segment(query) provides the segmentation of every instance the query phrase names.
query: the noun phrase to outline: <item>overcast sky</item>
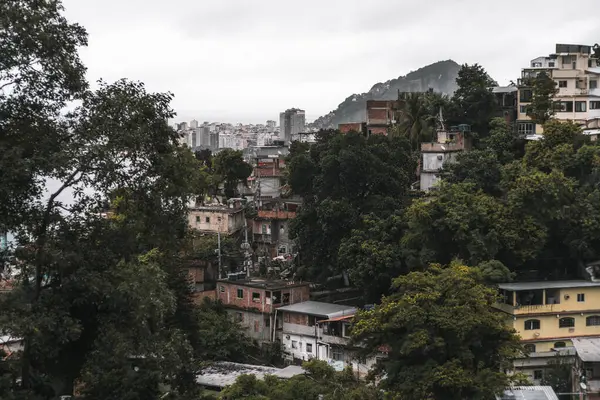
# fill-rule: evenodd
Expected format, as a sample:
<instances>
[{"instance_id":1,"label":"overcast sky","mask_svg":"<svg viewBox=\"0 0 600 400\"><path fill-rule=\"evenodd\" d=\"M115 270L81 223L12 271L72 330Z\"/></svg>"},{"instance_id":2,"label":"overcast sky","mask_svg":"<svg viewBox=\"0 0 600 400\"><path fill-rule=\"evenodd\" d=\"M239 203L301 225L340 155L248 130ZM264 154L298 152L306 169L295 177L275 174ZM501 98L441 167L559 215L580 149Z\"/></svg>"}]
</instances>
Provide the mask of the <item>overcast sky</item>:
<instances>
[{"instance_id":1,"label":"overcast sky","mask_svg":"<svg viewBox=\"0 0 600 400\"><path fill-rule=\"evenodd\" d=\"M151 91L172 91L176 95L173 104L180 120L263 123L268 119L278 120L278 113L286 108L299 107L306 110L309 121L332 110L350 94L368 91L373 84L399 76L439 60L452 59L459 63L481 63L501 85L517 78L521 69L533 58L553 52L555 43L593 44L600 41L600 0L585 0L573 3L557 0L311 0L298 1L277 0L63 0L69 19L85 26L89 34L89 47L81 52L92 82L102 77L110 82L123 77L144 81Z\"/></svg>"}]
</instances>

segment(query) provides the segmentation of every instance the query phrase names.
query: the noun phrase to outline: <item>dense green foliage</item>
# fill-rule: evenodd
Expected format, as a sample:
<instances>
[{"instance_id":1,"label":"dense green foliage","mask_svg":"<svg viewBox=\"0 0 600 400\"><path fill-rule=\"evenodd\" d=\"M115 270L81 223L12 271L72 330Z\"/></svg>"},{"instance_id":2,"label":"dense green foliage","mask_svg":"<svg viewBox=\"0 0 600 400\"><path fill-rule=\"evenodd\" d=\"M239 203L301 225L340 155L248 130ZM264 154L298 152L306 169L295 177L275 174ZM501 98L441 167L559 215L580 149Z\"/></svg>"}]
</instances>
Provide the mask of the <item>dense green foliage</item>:
<instances>
[{"instance_id":1,"label":"dense green foliage","mask_svg":"<svg viewBox=\"0 0 600 400\"><path fill-rule=\"evenodd\" d=\"M492 80L483 67L477 64L471 65L464 64L458 73L458 76L456 80L458 87L452 98L457 114L451 117L450 122L457 123L468 124L472 126L472 131L477 133L481 137L487 136L489 129L489 122L495 114L497 105L495 97L491 90L492 86L497 86L496 82Z\"/></svg>"},{"instance_id":2,"label":"dense green foliage","mask_svg":"<svg viewBox=\"0 0 600 400\"><path fill-rule=\"evenodd\" d=\"M506 326L503 315L492 310L491 305L496 299L496 291L481 283L481 275L477 270L456 264L444 268L438 265L431 265L426 272L413 272L395 279L393 285L395 291L372 310L359 313L353 329L353 338L356 342L365 345L368 353L383 346L388 347L389 357L380 362L372 374L382 376L381 387L394 393L396 399L409 400L434 399L445 400L488 399L502 391L510 381L502 371L508 368L513 357L520 353L518 338L511 329Z\"/></svg>"},{"instance_id":3,"label":"dense green foliage","mask_svg":"<svg viewBox=\"0 0 600 400\"><path fill-rule=\"evenodd\" d=\"M226 400L239 400L243 399L256 400L316 400L321 394L323 400L374 400L383 399L383 394L375 387L366 385L355 377L349 368L342 372L337 372L324 361L313 360L303 363L306 374L298 375L286 380L282 380L273 376L266 376L264 380L259 380L253 375L243 375L238 378L235 383L221 392L219 399Z\"/></svg>"},{"instance_id":4,"label":"dense green foliage","mask_svg":"<svg viewBox=\"0 0 600 400\"><path fill-rule=\"evenodd\" d=\"M16 234L16 248L11 249L13 258L3 260L4 272L14 275L14 290L1 298L0 325L5 333L24 339L24 351L0 363L0 391L2 399L48 399L78 391L88 399L156 399L169 390L171 399L197 398L198 390L194 377L199 359L243 359L246 339L218 306L194 306L186 272L191 250L187 226L187 205L207 189L206 172L188 149L179 145L179 136L166 122L175 116L169 105L172 98L170 93L149 93L143 84L124 80L111 84L100 82L97 91L88 90L77 49L87 43L85 30L64 20L59 0L1 2L0 73L0 230ZM61 112L68 101L78 99L78 106L68 113ZM228 162L220 163L221 172Z\"/></svg>"},{"instance_id":5,"label":"dense green foliage","mask_svg":"<svg viewBox=\"0 0 600 400\"><path fill-rule=\"evenodd\" d=\"M361 245L360 240L352 237L362 235L373 225L384 221L398 209L402 209L408 201L407 197L409 185L416 179L414 175L416 161L410 151L410 145L406 138L375 135L367 139L359 134L353 133L342 135L335 131L322 131L317 142L308 152L300 151L294 154L289 163L289 181L294 193L301 195L304 201L303 207L292 224L290 235L295 238L301 249L304 269L301 275L310 279L324 280L334 275L347 271L359 280L354 283L366 290L373 281L363 272L367 266L341 261L351 253L362 250L355 247ZM340 261L340 250L344 253ZM364 261L369 263L367 254Z\"/></svg>"},{"instance_id":6,"label":"dense green foliage","mask_svg":"<svg viewBox=\"0 0 600 400\"><path fill-rule=\"evenodd\" d=\"M597 259L600 236L599 224L600 216L595 205L599 195L597 187L600 147L590 144L574 124L551 121L544 126L544 139L528 143L523 158L506 151L507 157L499 157L498 149L490 147L461 155L457 164L449 167L444 175L447 179L438 192L427 200L414 202L406 212L407 233L402 239L408 264L414 267L423 267L432 262L447 263L457 257L472 265L492 260L498 260L515 272L537 274L541 277L575 277L578 273L579 263Z\"/></svg>"}]
</instances>

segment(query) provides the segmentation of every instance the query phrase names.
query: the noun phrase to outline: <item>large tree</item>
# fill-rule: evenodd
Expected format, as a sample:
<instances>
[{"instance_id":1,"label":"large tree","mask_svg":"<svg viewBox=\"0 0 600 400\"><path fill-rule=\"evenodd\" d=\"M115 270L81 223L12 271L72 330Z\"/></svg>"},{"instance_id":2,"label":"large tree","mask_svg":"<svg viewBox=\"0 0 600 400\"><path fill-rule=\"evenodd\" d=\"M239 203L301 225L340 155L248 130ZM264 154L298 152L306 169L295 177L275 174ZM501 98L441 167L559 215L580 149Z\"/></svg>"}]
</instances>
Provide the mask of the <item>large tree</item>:
<instances>
[{"instance_id":1,"label":"large tree","mask_svg":"<svg viewBox=\"0 0 600 400\"><path fill-rule=\"evenodd\" d=\"M289 180L293 192L303 197L303 206L291 226L291 236L297 239L301 253L300 259L305 267L303 275L308 278L322 280L345 271L350 266L339 263L338 256L340 245L356 229L361 229L364 217L375 218L386 218L407 204L409 187L414 180L415 163L408 140L403 137L389 137L374 135L367 139L360 134L352 133L345 135L333 131L320 133L318 142L307 153L301 152L289 162L290 175Z\"/></svg>"},{"instance_id":2,"label":"large tree","mask_svg":"<svg viewBox=\"0 0 600 400\"><path fill-rule=\"evenodd\" d=\"M600 238L598 226L600 215L593 205L598 197L600 147L589 142L575 124L551 120L545 124L545 134L542 140L528 143L523 157L519 159L519 152L508 151L494 140L488 143L489 147L459 156L456 164L448 167L444 172L445 183L425 201L415 201L406 212L406 232L402 239L403 251L409 266L422 268L431 262L447 262L457 257L472 265L497 260L515 272L536 271L540 277L574 277L578 275L578 263L595 260L599 253L595 249Z\"/></svg>"},{"instance_id":3,"label":"large tree","mask_svg":"<svg viewBox=\"0 0 600 400\"><path fill-rule=\"evenodd\" d=\"M542 71L536 77L531 79L532 95L531 103L526 106L526 113L535 123L543 125L555 114L554 100L553 99L558 91L557 84L546 72Z\"/></svg>"},{"instance_id":4,"label":"large tree","mask_svg":"<svg viewBox=\"0 0 600 400\"><path fill-rule=\"evenodd\" d=\"M432 265L424 272L414 272L394 279L395 293L383 299L372 311L359 312L352 333L354 341L364 346L367 352L377 352L383 345L388 351L388 358L380 363L374 373L383 377L380 386L396 394L397 398L408 400L436 399L443 400L463 400L488 399L501 392L510 382L503 370L510 367L512 359L521 352L518 336L505 325L504 317L490 308L497 296L496 290L487 287L481 283L481 274L476 270L456 263L446 267Z\"/></svg>"},{"instance_id":5,"label":"large tree","mask_svg":"<svg viewBox=\"0 0 600 400\"><path fill-rule=\"evenodd\" d=\"M458 122L471 125L473 131L481 137L487 136L489 129L488 125L496 110L497 106L495 97L491 90L492 86L497 86L496 82L490 77L483 67L477 64L470 65L464 64L459 71L456 81L458 87L453 96L453 100L459 111L457 116Z\"/></svg>"},{"instance_id":6,"label":"large tree","mask_svg":"<svg viewBox=\"0 0 600 400\"><path fill-rule=\"evenodd\" d=\"M252 166L244 161L242 152L229 149L225 149L218 152L214 158L214 171L219 180L224 186L224 193L227 198L235 197L238 193L237 187L239 183L243 182L252 174Z\"/></svg>"}]
</instances>

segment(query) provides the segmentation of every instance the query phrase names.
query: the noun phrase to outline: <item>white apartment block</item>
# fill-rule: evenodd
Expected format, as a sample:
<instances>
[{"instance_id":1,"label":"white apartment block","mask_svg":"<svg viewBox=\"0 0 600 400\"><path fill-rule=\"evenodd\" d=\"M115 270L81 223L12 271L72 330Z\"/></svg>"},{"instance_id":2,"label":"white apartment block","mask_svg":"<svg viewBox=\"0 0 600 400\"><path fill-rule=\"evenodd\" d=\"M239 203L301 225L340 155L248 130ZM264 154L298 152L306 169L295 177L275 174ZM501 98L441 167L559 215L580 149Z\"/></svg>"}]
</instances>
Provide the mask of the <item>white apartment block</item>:
<instances>
[{"instance_id":1,"label":"white apartment block","mask_svg":"<svg viewBox=\"0 0 600 400\"><path fill-rule=\"evenodd\" d=\"M528 84L529 79L536 77L541 71L546 72L556 83L558 91L554 99L556 103L556 111L554 118L561 120L570 120L581 125L584 129L593 127L600 116L600 90L598 86L600 79L600 66L597 59L593 57L591 46L579 45L557 44L555 53L533 59L528 67L522 69L521 78L518 83L519 88L518 105L517 129L519 133L526 135L538 134L542 133L542 126L536 126L526 114L526 109L531 100L532 91Z\"/></svg>"}]
</instances>

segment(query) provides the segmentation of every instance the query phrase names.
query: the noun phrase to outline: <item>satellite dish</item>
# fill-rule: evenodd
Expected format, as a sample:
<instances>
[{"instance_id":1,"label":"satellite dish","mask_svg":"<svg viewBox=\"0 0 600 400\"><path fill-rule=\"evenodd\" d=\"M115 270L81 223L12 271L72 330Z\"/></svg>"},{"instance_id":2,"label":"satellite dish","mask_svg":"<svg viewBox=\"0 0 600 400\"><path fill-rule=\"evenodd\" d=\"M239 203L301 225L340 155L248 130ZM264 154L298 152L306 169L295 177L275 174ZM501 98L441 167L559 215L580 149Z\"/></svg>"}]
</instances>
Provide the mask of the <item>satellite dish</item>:
<instances>
[{"instance_id":1,"label":"satellite dish","mask_svg":"<svg viewBox=\"0 0 600 400\"><path fill-rule=\"evenodd\" d=\"M442 144L441 148L444 152L446 149Z\"/></svg>"},{"instance_id":2,"label":"satellite dish","mask_svg":"<svg viewBox=\"0 0 600 400\"><path fill-rule=\"evenodd\" d=\"M587 385L584 383L582 382L579 384L581 389L583 390L587 390Z\"/></svg>"}]
</instances>

